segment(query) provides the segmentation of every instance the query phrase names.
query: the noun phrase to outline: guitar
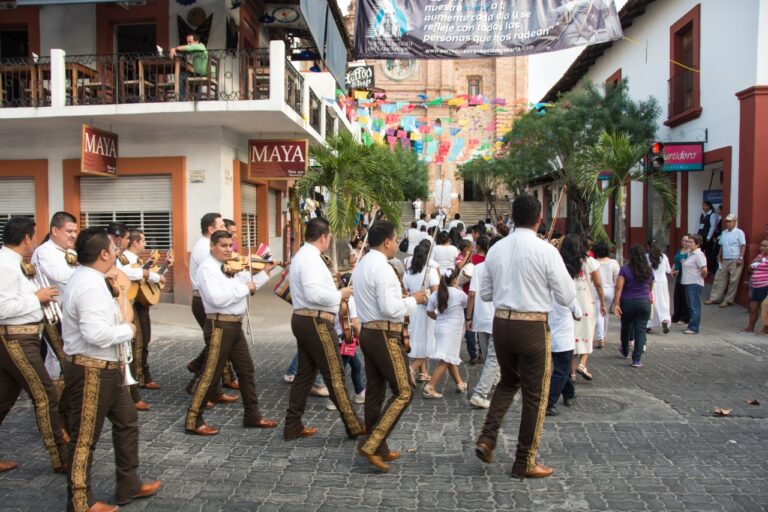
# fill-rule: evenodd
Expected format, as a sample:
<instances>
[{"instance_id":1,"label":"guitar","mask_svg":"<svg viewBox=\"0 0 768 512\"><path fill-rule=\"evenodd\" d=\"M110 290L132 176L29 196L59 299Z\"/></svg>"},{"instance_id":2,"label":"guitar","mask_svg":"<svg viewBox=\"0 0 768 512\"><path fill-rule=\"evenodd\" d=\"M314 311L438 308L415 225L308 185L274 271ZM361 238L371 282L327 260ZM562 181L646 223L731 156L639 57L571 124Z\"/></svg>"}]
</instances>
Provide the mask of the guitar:
<instances>
[{"instance_id":1,"label":"guitar","mask_svg":"<svg viewBox=\"0 0 768 512\"><path fill-rule=\"evenodd\" d=\"M146 262L140 258L136 263L131 264L130 268L137 269L148 269L153 266L155 262L159 257L159 251L155 250L150 253L150 255ZM131 281L131 285L126 293L127 297L131 302L135 302L138 296L140 285L144 280L139 281Z\"/></svg>"},{"instance_id":2,"label":"guitar","mask_svg":"<svg viewBox=\"0 0 768 512\"><path fill-rule=\"evenodd\" d=\"M139 303L145 306L152 306L157 304L160 299L161 292L165 287L165 282L151 283L143 279L139 284L139 288L137 296ZM158 274L162 276L168 271L174 260L174 253L170 248L166 254L164 263L160 266L153 266L147 270ZM159 258L156 254L160 254L154 250L150 261L157 262Z\"/></svg>"}]
</instances>

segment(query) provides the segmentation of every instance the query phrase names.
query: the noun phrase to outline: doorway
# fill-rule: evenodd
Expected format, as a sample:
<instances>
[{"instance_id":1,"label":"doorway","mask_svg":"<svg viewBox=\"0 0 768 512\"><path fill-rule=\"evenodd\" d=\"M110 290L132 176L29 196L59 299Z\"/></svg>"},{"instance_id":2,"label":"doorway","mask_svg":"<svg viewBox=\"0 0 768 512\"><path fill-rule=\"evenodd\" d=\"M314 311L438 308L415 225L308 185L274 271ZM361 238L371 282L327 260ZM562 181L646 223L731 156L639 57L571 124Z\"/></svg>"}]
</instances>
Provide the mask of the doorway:
<instances>
[{"instance_id":1,"label":"doorway","mask_svg":"<svg viewBox=\"0 0 768 512\"><path fill-rule=\"evenodd\" d=\"M30 55L28 30L24 29L0 29L0 59L26 58Z\"/></svg>"},{"instance_id":2,"label":"doorway","mask_svg":"<svg viewBox=\"0 0 768 512\"><path fill-rule=\"evenodd\" d=\"M155 23L142 23L138 24L126 24L116 25L114 33L116 42L115 47L118 54L130 53L153 54L157 54L157 32Z\"/></svg>"}]
</instances>

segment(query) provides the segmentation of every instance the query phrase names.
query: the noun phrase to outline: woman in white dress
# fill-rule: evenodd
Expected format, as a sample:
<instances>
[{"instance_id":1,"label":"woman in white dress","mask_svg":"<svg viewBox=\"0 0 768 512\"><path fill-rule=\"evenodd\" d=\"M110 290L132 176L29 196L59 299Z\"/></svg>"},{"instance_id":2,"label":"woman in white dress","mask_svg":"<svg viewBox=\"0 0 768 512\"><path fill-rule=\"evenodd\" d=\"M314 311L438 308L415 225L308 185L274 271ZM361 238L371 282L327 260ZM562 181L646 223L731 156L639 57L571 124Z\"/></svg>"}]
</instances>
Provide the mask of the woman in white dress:
<instances>
[{"instance_id":1,"label":"woman in white dress","mask_svg":"<svg viewBox=\"0 0 768 512\"><path fill-rule=\"evenodd\" d=\"M427 316L426 305L418 305L415 313L410 318L409 326L410 344L411 350L409 354L411 372L419 382L430 381L427 365L427 358L431 357L435 349L434 325L435 321ZM407 270L402 278L407 292L411 293L428 287L431 292L436 292L440 279L436 266L426 264L431 244L429 240L423 240L415 247L413 256L406 261ZM429 268L426 283L424 277L427 266Z\"/></svg>"},{"instance_id":2,"label":"woman in white dress","mask_svg":"<svg viewBox=\"0 0 768 512\"><path fill-rule=\"evenodd\" d=\"M446 275L455 268L455 261L460 252L457 247L451 244L451 240L447 231L441 231L437 234L436 241L437 244L433 251L433 257L440 267L440 271L441 275Z\"/></svg>"},{"instance_id":3,"label":"woman in white dress","mask_svg":"<svg viewBox=\"0 0 768 512\"><path fill-rule=\"evenodd\" d=\"M652 240L649 244L649 249L648 258L654 274L654 284L652 292L653 297L652 316L648 323L647 332L653 332L651 329L661 327L664 334L669 333L669 326L671 322L670 301L669 288L667 279L667 275L673 273L667 256L663 252L656 241Z\"/></svg>"},{"instance_id":4,"label":"woman in white dress","mask_svg":"<svg viewBox=\"0 0 768 512\"><path fill-rule=\"evenodd\" d=\"M435 320L435 351L431 358L438 360L438 364L433 373L429 383L425 385L422 394L424 398L443 398L435 389L447 369L456 384L456 392L463 393L467 390L467 385L462 379L457 367L461 364L460 353L462 342L465 321L464 312L467 302L467 295L458 286L458 277L459 271L453 270L441 279L438 290L431 295L427 307L427 315Z\"/></svg>"},{"instance_id":5,"label":"woman in white dress","mask_svg":"<svg viewBox=\"0 0 768 512\"><path fill-rule=\"evenodd\" d=\"M603 242L594 243L593 250L594 254L597 261L600 266L598 270L600 274L601 282L606 304L612 304L614 298L616 281L620 270L620 267L617 261L609 256L609 247L607 243ZM596 316L596 323L594 348L600 349L604 346L609 324L610 314L602 315L599 310L599 304L596 304L595 312Z\"/></svg>"}]
</instances>

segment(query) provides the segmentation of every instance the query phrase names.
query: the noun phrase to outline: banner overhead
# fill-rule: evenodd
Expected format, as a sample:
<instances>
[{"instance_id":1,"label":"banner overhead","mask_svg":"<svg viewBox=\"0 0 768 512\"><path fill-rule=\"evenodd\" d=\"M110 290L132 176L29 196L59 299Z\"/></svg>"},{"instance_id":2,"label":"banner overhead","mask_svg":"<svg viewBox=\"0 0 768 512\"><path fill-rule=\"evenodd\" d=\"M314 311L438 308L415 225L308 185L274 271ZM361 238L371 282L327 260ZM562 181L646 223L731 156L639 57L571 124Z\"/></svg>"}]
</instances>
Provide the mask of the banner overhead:
<instances>
[{"instance_id":1,"label":"banner overhead","mask_svg":"<svg viewBox=\"0 0 768 512\"><path fill-rule=\"evenodd\" d=\"M118 138L117 134L94 128L88 125L82 125L82 131L81 154L81 173L100 176L117 177L118 173L117 167L118 151Z\"/></svg>"},{"instance_id":2,"label":"banner overhead","mask_svg":"<svg viewBox=\"0 0 768 512\"><path fill-rule=\"evenodd\" d=\"M497 57L528 55L617 40L623 36L621 25L613 0L357 0L354 53L357 59L421 59Z\"/></svg>"}]
</instances>

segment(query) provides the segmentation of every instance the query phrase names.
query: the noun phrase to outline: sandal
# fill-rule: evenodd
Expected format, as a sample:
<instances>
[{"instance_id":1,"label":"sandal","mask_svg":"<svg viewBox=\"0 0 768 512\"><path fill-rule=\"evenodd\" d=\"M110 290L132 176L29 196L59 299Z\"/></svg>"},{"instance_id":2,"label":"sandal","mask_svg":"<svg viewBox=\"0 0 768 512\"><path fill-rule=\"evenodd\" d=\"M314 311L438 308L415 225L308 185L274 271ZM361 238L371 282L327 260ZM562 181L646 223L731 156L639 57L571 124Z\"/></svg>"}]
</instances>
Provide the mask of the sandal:
<instances>
[{"instance_id":1,"label":"sandal","mask_svg":"<svg viewBox=\"0 0 768 512\"><path fill-rule=\"evenodd\" d=\"M745 329L741 329L737 331L740 333L750 334L754 334L754 332L752 330L744 328Z\"/></svg>"},{"instance_id":2,"label":"sandal","mask_svg":"<svg viewBox=\"0 0 768 512\"><path fill-rule=\"evenodd\" d=\"M605 345L605 340L603 339L601 340L597 340L595 344L595 348L598 349L602 349Z\"/></svg>"},{"instance_id":3,"label":"sandal","mask_svg":"<svg viewBox=\"0 0 768 512\"><path fill-rule=\"evenodd\" d=\"M592 375L587 369L584 365L580 364L577 367L576 372L584 378L589 381L593 380L593 376Z\"/></svg>"},{"instance_id":4,"label":"sandal","mask_svg":"<svg viewBox=\"0 0 768 512\"><path fill-rule=\"evenodd\" d=\"M439 399L443 398L443 395L437 392L433 387L429 385L425 385L422 392L422 397L426 399Z\"/></svg>"},{"instance_id":5,"label":"sandal","mask_svg":"<svg viewBox=\"0 0 768 512\"><path fill-rule=\"evenodd\" d=\"M460 383L462 384L457 384L456 388L456 392L462 394L466 392L467 390L467 384L464 382Z\"/></svg>"},{"instance_id":6,"label":"sandal","mask_svg":"<svg viewBox=\"0 0 768 512\"><path fill-rule=\"evenodd\" d=\"M419 376L418 381L421 382L429 382L431 378L431 376L427 373L420 373Z\"/></svg>"}]
</instances>

